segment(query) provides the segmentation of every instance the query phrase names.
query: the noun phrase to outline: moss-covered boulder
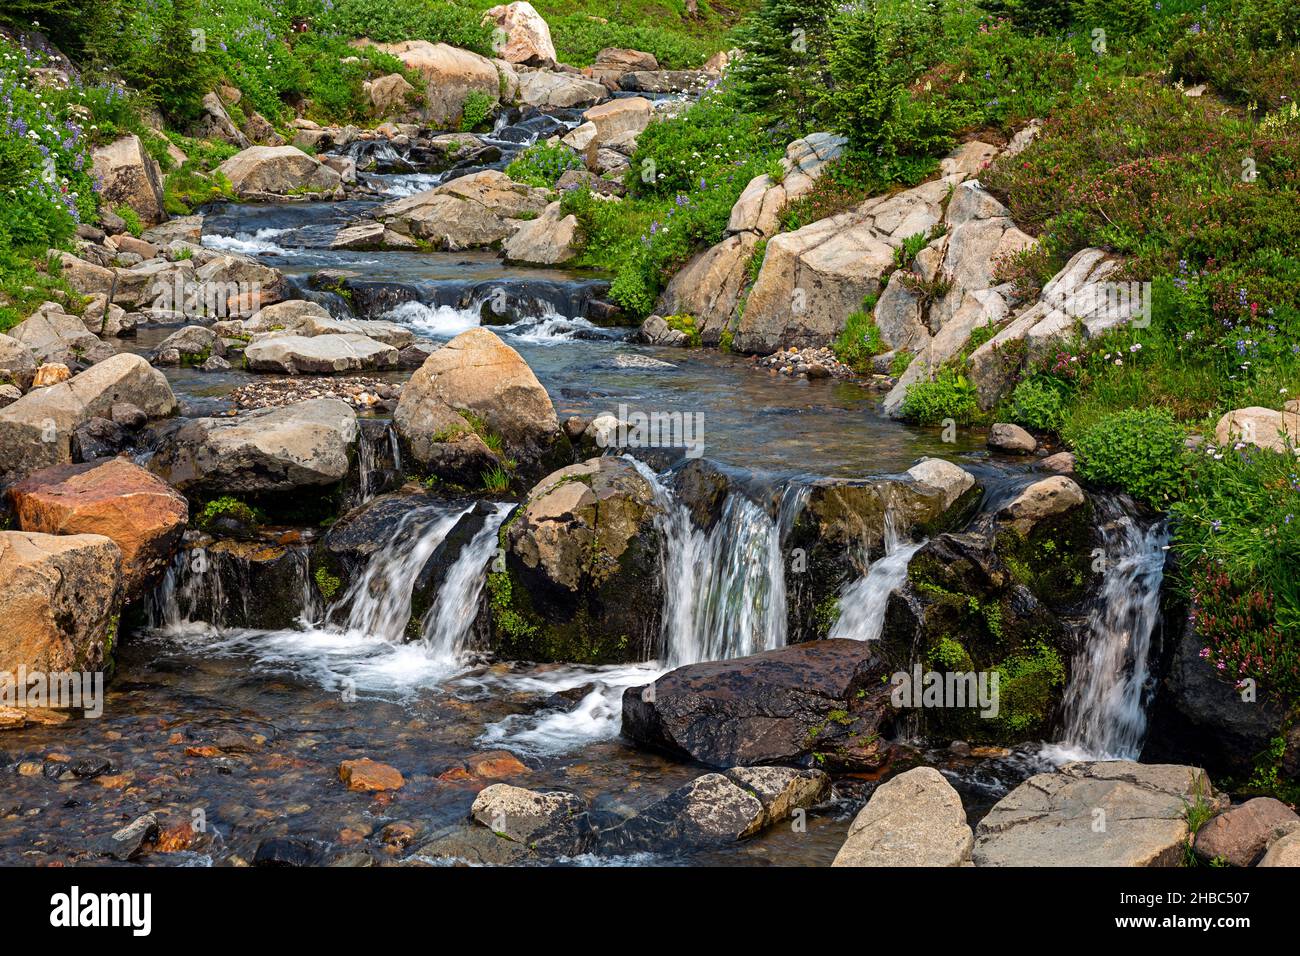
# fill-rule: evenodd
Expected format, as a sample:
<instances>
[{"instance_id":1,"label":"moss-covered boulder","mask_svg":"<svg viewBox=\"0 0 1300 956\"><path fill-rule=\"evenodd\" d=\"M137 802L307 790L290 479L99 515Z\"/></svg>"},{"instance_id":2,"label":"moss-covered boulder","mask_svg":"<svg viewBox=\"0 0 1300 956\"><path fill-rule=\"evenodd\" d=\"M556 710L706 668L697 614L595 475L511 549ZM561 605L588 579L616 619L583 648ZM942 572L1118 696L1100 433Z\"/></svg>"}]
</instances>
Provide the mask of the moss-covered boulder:
<instances>
[{"instance_id":1,"label":"moss-covered boulder","mask_svg":"<svg viewBox=\"0 0 1300 956\"><path fill-rule=\"evenodd\" d=\"M586 663L613 663L648 659L657 652L662 602L659 566L661 539L654 521L660 510L649 482L625 459L605 457L560 469L539 482L501 531L505 568L496 567L489 576L485 627L490 645L501 656L516 659Z\"/></svg>"},{"instance_id":2,"label":"moss-covered boulder","mask_svg":"<svg viewBox=\"0 0 1300 956\"><path fill-rule=\"evenodd\" d=\"M984 515L967 532L942 534L927 542L910 560L906 584L891 596L886 612L880 650L893 668L909 672L919 664L923 672L999 674L997 715L981 715L981 708L924 708L919 714L924 731L934 736L1006 743L1048 735L1058 717L1076 648L1074 623L1084 615L1087 596L1098 583L1092 560L1096 537L1086 499L1040 517L1033 523L1018 522L1021 512L1001 510L997 516Z\"/></svg>"},{"instance_id":3,"label":"moss-covered boulder","mask_svg":"<svg viewBox=\"0 0 1300 956\"><path fill-rule=\"evenodd\" d=\"M891 536L905 540L963 526L979 502L982 490L973 475L953 463L927 458L904 474L859 480L824 480L812 484L787 536L787 582L790 642L825 638L838 614L838 598L845 585L864 574L863 559L875 560L885 554L886 542Z\"/></svg>"}]
</instances>

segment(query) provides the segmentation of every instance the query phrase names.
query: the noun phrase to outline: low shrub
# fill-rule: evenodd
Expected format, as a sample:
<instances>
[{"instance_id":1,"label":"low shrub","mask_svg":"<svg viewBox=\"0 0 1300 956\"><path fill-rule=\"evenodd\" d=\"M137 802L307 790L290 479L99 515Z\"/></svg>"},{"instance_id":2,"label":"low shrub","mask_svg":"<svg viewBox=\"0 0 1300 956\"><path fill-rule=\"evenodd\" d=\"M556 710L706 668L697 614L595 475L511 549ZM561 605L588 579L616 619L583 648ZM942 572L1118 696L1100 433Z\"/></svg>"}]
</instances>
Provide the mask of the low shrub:
<instances>
[{"instance_id":1,"label":"low shrub","mask_svg":"<svg viewBox=\"0 0 1300 956\"><path fill-rule=\"evenodd\" d=\"M514 181L541 188L555 188L557 182L566 171L585 169L582 159L569 147L562 145L551 146L542 141L523 150L507 167L506 173Z\"/></svg>"},{"instance_id":2,"label":"low shrub","mask_svg":"<svg viewBox=\"0 0 1300 956\"><path fill-rule=\"evenodd\" d=\"M1091 482L1116 488L1157 507L1166 507L1181 494L1184 481L1183 455L1185 431L1168 410L1156 407L1126 409L1102 417L1093 424L1066 437L1076 453L1078 474Z\"/></svg>"},{"instance_id":3,"label":"low shrub","mask_svg":"<svg viewBox=\"0 0 1300 956\"><path fill-rule=\"evenodd\" d=\"M943 367L932 380L915 383L908 387L900 411L901 418L909 422L922 425L937 425L950 418L959 424L970 424L980 415L975 390L965 375L949 367Z\"/></svg>"}]
</instances>

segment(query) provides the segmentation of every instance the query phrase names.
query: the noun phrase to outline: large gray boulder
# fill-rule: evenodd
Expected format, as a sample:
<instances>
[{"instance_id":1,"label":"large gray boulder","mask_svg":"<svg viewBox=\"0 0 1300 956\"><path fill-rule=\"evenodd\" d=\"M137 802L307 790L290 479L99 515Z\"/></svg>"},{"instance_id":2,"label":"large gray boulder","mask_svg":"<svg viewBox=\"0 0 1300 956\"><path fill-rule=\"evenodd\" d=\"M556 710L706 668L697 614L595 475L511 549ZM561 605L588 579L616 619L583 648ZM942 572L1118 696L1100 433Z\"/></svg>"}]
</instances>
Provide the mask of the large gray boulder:
<instances>
[{"instance_id":1,"label":"large gray boulder","mask_svg":"<svg viewBox=\"0 0 1300 956\"><path fill-rule=\"evenodd\" d=\"M867 804L853 820L844 844L833 861L833 866L927 866L950 867L960 866L969 859L974 839L959 796L941 773L930 767L917 767L891 779L873 792Z\"/></svg>"},{"instance_id":2,"label":"large gray boulder","mask_svg":"<svg viewBox=\"0 0 1300 956\"><path fill-rule=\"evenodd\" d=\"M152 419L175 414L177 403L164 375L138 355L122 353L97 364L61 384L34 390L0 411L0 479L13 480L49 465L71 462L72 438L77 429L94 418L109 418L114 405L133 403Z\"/></svg>"},{"instance_id":3,"label":"large gray boulder","mask_svg":"<svg viewBox=\"0 0 1300 956\"><path fill-rule=\"evenodd\" d=\"M359 430L355 413L347 403L333 399L316 399L282 407L247 412L232 418L200 418L181 422L161 435L158 448L148 464L148 468L188 495L246 494L255 495L337 485L346 477Z\"/></svg>"},{"instance_id":4,"label":"large gray boulder","mask_svg":"<svg viewBox=\"0 0 1300 956\"><path fill-rule=\"evenodd\" d=\"M340 174L292 145L278 146L252 146L243 150L220 165L217 170L229 180L236 195L243 200L273 201L316 194L333 194L341 185Z\"/></svg>"},{"instance_id":5,"label":"large gray boulder","mask_svg":"<svg viewBox=\"0 0 1300 956\"><path fill-rule=\"evenodd\" d=\"M396 368L398 361L398 349L362 334L348 333L307 336L298 334L279 335L250 343L244 350L245 364L250 371L286 374L326 374L365 370Z\"/></svg>"},{"instance_id":6,"label":"large gray boulder","mask_svg":"<svg viewBox=\"0 0 1300 956\"><path fill-rule=\"evenodd\" d=\"M92 158L94 175L99 182L99 199L104 208L125 206L135 211L143 224L152 225L164 221L167 217L163 204L162 176L157 162L147 154L138 136L130 133L94 150Z\"/></svg>"},{"instance_id":7,"label":"large gray boulder","mask_svg":"<svg viewBox=\"0 0 1300 956\"><path fill-rule=\"evenodd\" d=\"M374 212L374 218L393 232L429 243L437 248L455 250L491 245L509 237L531 216L542 214L550 201L546 190L514 182L498 170L484 170L416 194L387 203Z\"/></svg>"},{"instance_id":8,"label":"large gray boulder","mask_svg":"<svg viewBox=\"0 0 1300 956\"><path fill-rule=\"evenodd\" d=\"M1113 866L1158 867L1179 865L1191 833L1187 818L1189 807L1200 801L1220 809L1222 803L1204 772L1193 767L1120 761L1070 763L1057 772L1034 775L997 803L977 827L973 858L976 866Z\"/></svg>"},{"instance_id":9,"label":"large gray boulder","mask_svg":"<svg viewBox=\"0 0 1300 956\"><path fill-rule=\"evenodd\" d=\"M441 447L475 431L468 415L482 422L487 433L499 436L504 454L515 459L525 471L535 468L549 453L560 436L559 422L548 394L523 359L491 331L480 327L468 330L433 352L405 385L393 421L411 462L425 469L437 465L446 449Z\"/></svg>"}]
</instances>

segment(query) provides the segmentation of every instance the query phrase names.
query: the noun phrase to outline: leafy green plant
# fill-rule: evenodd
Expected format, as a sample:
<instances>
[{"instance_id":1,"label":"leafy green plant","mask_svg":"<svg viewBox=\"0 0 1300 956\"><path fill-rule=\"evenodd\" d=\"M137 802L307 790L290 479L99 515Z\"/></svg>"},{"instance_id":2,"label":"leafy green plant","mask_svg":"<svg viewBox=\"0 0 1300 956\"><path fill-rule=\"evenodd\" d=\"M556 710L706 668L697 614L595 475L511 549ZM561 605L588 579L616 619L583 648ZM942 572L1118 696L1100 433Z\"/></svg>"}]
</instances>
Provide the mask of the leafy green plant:
<instances>
[{"instance_id":1,"label":"leafy green plant","mask_svg":"<svg viewBox=\"0 0 1300 956\"><path fill-rule=\"evenodd\" d=\"M1183 446L1185 434L1183 427L1163 407L1132 408L1106 415L1091 425L1066 435L1077 456L1077 470L1081 476L1090 481L1124 490L1136 498L1159 507L1180 496L1184 482Z\"/></svg>"},{"instance_id":2,"label":"leafy green plant","mask_svg":"<svg viewBox=\"0 0 1300 956\"><path fill-rule=\"evenodd\" d=\"M1067 387L1057 378L1047 375L1036 375L1019 383L1012 393L1009 405L1009 416L1013 422L1034 430L1053 432L1059 432L1064 423L1064 414L1068 396Z\"/></svg>"},{"instance_id":3,"label":"leafy green plant","mask_svg":"<svg viewBox=\"0 0 1300 956\"><path fill-rule=\"evenodd\" d=\"M861 373L870 370L871 358L887 350L870 309L866 308L853 312L847 317L844 328L832 345L832 349L837 359Z\"/></svg>"},{"instance_id":4,"label":"leafy green plant","mask_svg":"<svg viewBox=\"0 0 1300 956\"><path fill-rule=\"evenodd\" d=\"M460 130L466 132L474 130L483 125L492 114L497 104L496 98L491 95L480 90L471 90L467 95L462 107L462 113L460 121Z\"/></svg>"},{"instance_id":5,"label":"leafy green plant","mask_svg":"<svg viewBox=\"0 0 1300 956\"><path fill-rule=\"evenodd\" d=\"M951 419L960 424L969 424L979 416L979 410L974 388L964 374L949 367L944 367L929 381L917 382L908 387L900 412L902 419L916 424L929 425L941 424L945 419Z\"/></svg>"},{"instance_id":6,"label":"leafy green plant","mask_svg":"<svg viewBox=\"0 0 1300 956\"><path fill-rule=\"evenodd\" d=\"M580 170L585 168L582 159L570 148L561 144L552 146L540 141L524 150L506 167L506 174L514 181L537 187L553 188L564 173L570 170Z\"/></svg>"}]
</instances>

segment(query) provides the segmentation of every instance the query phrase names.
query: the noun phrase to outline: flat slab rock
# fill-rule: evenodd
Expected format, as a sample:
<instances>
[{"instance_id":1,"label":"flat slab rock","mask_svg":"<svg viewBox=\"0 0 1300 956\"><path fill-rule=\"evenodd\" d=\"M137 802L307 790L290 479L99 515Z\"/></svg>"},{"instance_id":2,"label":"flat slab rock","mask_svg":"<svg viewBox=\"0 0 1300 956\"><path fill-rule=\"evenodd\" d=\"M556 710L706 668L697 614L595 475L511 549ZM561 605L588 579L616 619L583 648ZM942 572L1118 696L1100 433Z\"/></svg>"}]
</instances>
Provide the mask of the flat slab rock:
<instances>
[{"instance_id":1,"label":"flat slab rock","mask_svg":"<svg viewBox=\"0 0 1300 956\"><path fill-rule=\"evenodd\" d=\"M1199 799L1220 807L1223 799L1215 794L1208 776L1198 768L1178 765L1140 764L1128 760L1068 763L1057 772L1033 775L995 805L978 826L972 858L976 866L1118 866L1143 867L1179 865L1190 830L1186 818L1187 809Z\"/></svg>"}]
</instances>

